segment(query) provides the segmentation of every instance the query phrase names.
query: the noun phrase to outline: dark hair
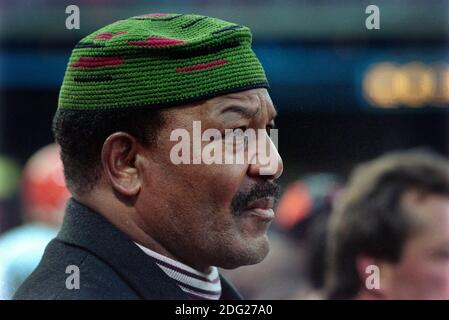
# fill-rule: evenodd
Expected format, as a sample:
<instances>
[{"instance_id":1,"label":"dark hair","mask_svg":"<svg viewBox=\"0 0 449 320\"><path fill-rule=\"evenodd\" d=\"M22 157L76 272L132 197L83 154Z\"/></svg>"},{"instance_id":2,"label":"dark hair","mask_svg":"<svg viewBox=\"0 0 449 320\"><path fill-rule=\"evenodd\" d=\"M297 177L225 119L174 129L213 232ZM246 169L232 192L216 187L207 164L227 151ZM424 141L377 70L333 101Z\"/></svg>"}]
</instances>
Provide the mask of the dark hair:
<instances>
[{"instance_id":1,"label":"dark hair","mask_svg":"<svg viewBox=\"0 0 449 320\"><path fill-rule=\"evenodd\" d=\"M53 131L56 142L61 146L61 156L67 186L72 193L83 194L90 191L101 176L102 169L101 162L101 152L104 141L112 134L119 131L126 132L135 137L137 141L149 147L156 143L158 134L164 122L161 109L131 109L129 110L61 110L56 112L53 121Z\"/></svg>"},{"instance_id":2,"label":"dark hair","mask_svg":"<svg viewBox=\"0 0 449 320\"><path fill-rule=\"evenodd\" d=\"M401 204L401 197L407 191L414 190L423 194L434 194L449 196L449 163L446 159L430 152L418 151L408 151L388 154L365 164L357 168L352 175L346 189L338 200L330 218L328 243L327 280L326 286L329 299L352 299L359 291L362 283L356 268L356 258L362 254L394 263L400 260L403 245L410 232L410 222Z\"/></svg>"}]
</instances>

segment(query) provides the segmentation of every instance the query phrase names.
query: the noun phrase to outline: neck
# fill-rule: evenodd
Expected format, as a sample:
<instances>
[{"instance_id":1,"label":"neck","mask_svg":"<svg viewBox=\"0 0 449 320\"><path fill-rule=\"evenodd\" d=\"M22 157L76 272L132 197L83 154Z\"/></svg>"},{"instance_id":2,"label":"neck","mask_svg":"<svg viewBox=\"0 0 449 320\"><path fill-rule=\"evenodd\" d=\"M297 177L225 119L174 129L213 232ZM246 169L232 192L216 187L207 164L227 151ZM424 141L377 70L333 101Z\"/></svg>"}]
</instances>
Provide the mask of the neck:
<instances>
[{"instance_id":1,"label":"neck","mask_svg":"<svg viewBox=\"0 0 449 320\"><path fill-rule=\"evenodd\" d=\"M146 232L145 224L139 214L134 210L132 206L126 206L121 202L116 199L108 199L101 202L95 201L95 194L100 192L92 191L89 196L81 197L73 196L76 200L84 204L105 217L107 220L124 233L133 241L153 251L189 266L192 268L204 273L211 267L208 265L197 264L181 259L169 250L159 241L154 237ZM102 198L104 198L104 192L102 192Z\"/></svg>"},{"instance_id":2,"label":"neck","mask_svg":"<svg viewBox=\"0 0 449 320\"><path fill-rule=\"evenodd\" d=\"M150 235L145 232L143 226L138 221L139 219L134 220L130 219L125 222L120 224L124 227L119 229L126 234L135 242L148 249L167 257L171 259L182 263L200 272L205 273L210 269L210 266L195 264L184 260L180 258L174 254L169 250L160 242Z\"/></svg>"}]
</instances>

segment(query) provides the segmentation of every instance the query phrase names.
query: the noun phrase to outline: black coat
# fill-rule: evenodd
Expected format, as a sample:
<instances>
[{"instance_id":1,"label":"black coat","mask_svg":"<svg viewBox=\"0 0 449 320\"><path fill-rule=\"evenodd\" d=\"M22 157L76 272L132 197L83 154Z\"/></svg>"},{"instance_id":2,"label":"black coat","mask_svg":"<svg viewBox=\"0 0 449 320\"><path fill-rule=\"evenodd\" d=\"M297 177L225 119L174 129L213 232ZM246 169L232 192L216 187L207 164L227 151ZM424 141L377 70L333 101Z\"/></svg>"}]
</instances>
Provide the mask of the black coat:
<instances>
[{"instance_id":1,"label":"black coat","mask_svg":"<svg viewBox=\"0 0 449 320\"><path fill-rule=\"evenodd\" d=\"M179 286L158 267L152 258L147 255L139 248L125 235L103 217L75 200L71 199L67 207L63 225L57 237L48 244L42 259L38 266L16 292L14 299L190 299L179 287ZM66 268L70 265L76 265L79 269L80 289L66 289L66 279L73 274L73 271L66 273ZM222 299L242 299L239 294L220 274L222 285Z\"/></svg>"}]
</instances>

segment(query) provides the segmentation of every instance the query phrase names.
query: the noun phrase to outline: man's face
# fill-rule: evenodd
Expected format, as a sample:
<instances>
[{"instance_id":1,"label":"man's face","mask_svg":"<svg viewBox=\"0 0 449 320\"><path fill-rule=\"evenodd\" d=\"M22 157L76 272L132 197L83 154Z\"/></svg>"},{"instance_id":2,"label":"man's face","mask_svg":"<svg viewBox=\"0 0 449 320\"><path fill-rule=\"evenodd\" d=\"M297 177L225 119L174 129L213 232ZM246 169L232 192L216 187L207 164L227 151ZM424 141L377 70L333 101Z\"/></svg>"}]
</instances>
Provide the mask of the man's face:
<instances>
[{"instance_id":1,"label":"man's face","mask_svg":"<svg viewBox=\"0 0 449 320\"><path fill-rule=\"evenodd\" d=\"M385 289L389 298L396 299L449 299L449 198L430 195L426 196L421 196L414 192L410 192L404 196L403 203L405 211L410 212L411 223L417 227L405 243L400 262L392 266L392 271Z\"/></svg>"},{"instance_id":2,"label":"man's face","mask_svg":"<svg viewBox=\"0 0 449 320\"><path fill-rule=\"evenodd\" d=\"M279 193L279 188L274 182L281 174L283 169L282 161L276 149L271 147L271 161L268 168L269 174L261 174L261 167L268 167L256 161L259 150L250 151L247 145L227 145L225 129L256 129L266 130L274 126L275 109L266 89L254 89L211 99L199 104L164 110L165 124L159 135L157 147L147 151L145 157L149 164L143 178L141 194L135 206L145 221L145 231L177 258L186 263L199 269L212 265L229 268L260 262L268 252L267 230L272 219L272 208ZM243 150L245 157L244 163L203 163L193 164L195 150L205 149L206 145L223 146L229 153L224 158ZM190 164L183 163L177 164L173 163L172 150L179 142L170 139L172 133L179 128L189 132L191 153L188 158L192 160ZM194 121L201 125L201 134L208 129L218 129L222 137L194 143ZM258 143L263 142L264 146L273 146L267 131L263 131L262 138L258 137Z\"/></svg>"}]
</instances>

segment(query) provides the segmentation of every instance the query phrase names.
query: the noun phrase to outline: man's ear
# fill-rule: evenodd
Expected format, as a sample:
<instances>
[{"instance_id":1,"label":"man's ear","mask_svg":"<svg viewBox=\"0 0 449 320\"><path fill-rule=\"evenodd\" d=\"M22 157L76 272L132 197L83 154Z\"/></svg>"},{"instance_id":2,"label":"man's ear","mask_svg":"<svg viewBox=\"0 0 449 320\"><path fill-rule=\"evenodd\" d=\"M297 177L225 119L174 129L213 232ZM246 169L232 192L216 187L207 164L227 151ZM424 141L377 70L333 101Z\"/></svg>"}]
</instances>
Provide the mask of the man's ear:
<instances>
[{"instance_id":1,"label":"man's ear","mask_svg":"<svg viewBox=\"0 0 449 320\"><path fill-rule=\"evenodd\" d=\"M386 297L387 288L389 284L388 278L390 274L389 270L387 270L387 264L379 259L364 255L359 255L356 259L356 266L357 272L361 281L361 291L365 292L374 297L381 299L385 299Z\"/></svg>"},{"instance_id":2,"label":"man's ear","mask_svg":"<svg viewBox=\"0 0 449 320\"><path fill-rule=\"evenodd\" d=\"M135 138L124 132L116 132L108 137L103 144L101 158L106 177L114 190L125 196L134 196L139 193L141 186L141 174L135 165L135 159L139 149L139 145Z\"/></svg>"}]
</instances>

